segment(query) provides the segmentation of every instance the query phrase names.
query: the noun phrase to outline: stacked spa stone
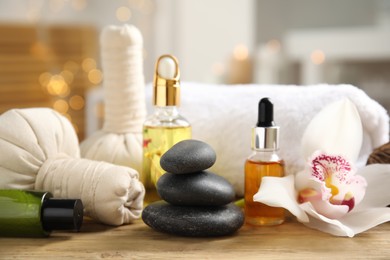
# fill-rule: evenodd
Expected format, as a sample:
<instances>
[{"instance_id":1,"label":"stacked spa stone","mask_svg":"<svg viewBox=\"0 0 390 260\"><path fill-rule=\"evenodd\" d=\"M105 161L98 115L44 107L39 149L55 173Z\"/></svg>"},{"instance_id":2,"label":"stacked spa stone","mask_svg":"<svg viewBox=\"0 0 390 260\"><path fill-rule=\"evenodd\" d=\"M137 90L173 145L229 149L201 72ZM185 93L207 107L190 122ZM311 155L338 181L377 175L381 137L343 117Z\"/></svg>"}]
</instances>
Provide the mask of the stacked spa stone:
<instances>
[{"instance_id":1,"label":"stacked spa stone","mask_svg":"<svg viewBox=\"0 0 390 260\"><path fill-rule=\"evenodd\" d=\"M164 201L158 201L147 206L143 211L142 218L145 223L156 230L173 234L187 236L219 236L231 234L238 230L242 226L244 221L244 217L241 209L231 203L235 197L234 189L230 183L222 177L210 172L204 171L215 163L216 155L213 149L207 144L203 142L195 140L186 140L176 144L162 156L160 161L161 167L167 172L157 181L157 190L160 196Z\"/></svg>"}]
</instances>

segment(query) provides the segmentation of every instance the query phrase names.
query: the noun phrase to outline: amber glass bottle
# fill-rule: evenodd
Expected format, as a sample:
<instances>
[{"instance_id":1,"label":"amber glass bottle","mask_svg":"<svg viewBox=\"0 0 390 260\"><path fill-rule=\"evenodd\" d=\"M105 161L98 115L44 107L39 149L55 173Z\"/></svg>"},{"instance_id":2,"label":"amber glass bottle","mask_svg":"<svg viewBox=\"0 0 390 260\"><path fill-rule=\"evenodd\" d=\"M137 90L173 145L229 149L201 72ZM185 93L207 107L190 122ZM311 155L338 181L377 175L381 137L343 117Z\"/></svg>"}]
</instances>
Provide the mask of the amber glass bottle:
<instances>
[{"instance_id":1,"label":"amber glass bottle","mask_svg":"<svg viewBox=\"0 0 390 260\"><path fill-rule=\"evenodd\" d=\"M268 98L263 98L259 103L259 119L257 124L252 133L252 148L253 152L250 157L246 160L245 165L245 220L247 224L258 226L267 225L275 225L283 223L285 216L285 210L282 208L271 207L261 203L253 201L253 197L258 191L261 184L262 178L267 176L280 177L284 177L284 163L278 154L278 137L279 127L275 126L273 119L273 106Z\"/></svg>"},{"instance_id":2,"label":"amber glass bottle","mask_svg":"<svg viewBox=\"0 0 390 260\"><path fill-rule=\"evenodd\" d=\"M276 153L270 152L256 152L247 159L245 166L245 211L246 223L253 225L274 225L281 224L284 220L284 215L285 213L283 208L270 207L262 203L256 202L253 201L253 196L258 192L262 178L266 176L283 177L284 175L284 163Z\"/></svg>"}]
</instances>

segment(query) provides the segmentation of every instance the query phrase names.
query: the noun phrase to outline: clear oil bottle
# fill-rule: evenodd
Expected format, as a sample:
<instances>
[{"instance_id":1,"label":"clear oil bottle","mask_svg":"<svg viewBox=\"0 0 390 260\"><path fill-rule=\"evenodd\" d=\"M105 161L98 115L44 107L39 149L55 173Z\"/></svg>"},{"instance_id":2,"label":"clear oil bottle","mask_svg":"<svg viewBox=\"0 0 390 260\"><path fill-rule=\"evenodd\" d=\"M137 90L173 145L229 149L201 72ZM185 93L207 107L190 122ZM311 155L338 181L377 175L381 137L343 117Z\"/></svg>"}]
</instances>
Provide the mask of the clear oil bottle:
<instances>
[{"instance_id":1,"label":"clear oil bottle","mask_svg":"<svg viewBox=\"0 0 390 260\"><path fill-rule=\"evenodd\" d=\"M285 211L283 208L271 207L262 203L253 201L253 197L258 191L261 184L262 178L267 176L280 177L284 177L284 163L278 154L278 139L279 127L275 126L273 119L273 105L268 98L263 98L259 103L259 114L257 124L252 133L252 148L253 152L245 163L245 220L247 224L256 226L277 225L283 223L285 218Z\"/></svg>"},{"instance_id":2,"label":"clear oil bottle","mask_svg":"<svg viewBox=\"0 0 390 260\"><path fill-rule=\"evenodd\" d=\"M171 55L163 55L156 61L156 67L153 90L153 96L154 112L145 121L143 129L143 165L142 180L146 188L146 203L151 202L158 199L155 186L158 180L165 172L160 165L160 159L162 155L174 145L179 142L186 139L191 139L192 133L192 129L190 124L179 112L178 107L180 103L180 73L177 59Z\"/></svg>"}]
</instances>

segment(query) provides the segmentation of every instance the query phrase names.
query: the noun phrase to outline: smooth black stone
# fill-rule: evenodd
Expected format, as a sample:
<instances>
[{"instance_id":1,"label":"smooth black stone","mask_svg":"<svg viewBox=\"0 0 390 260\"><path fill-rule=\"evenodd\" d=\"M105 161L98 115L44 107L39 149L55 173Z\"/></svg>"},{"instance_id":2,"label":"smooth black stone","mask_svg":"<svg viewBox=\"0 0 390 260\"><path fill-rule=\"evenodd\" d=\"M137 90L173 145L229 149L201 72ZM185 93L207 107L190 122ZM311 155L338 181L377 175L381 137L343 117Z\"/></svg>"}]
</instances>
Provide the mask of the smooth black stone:
<instances>
[{"instance_id":1,"label":"smooth black stone","mask_svg":"<svg viewBox=\"0 0 390 260\"><path fill-rule=\"evenodd\" d=\"M182 174L199 172L209 168L215 163L216 159L216 154L212 147L206 143L196 140L185 140L176 144L170 148L167 152L163 154L160 160L160 164L163 169L168 172L178 174Z\"/></svg>"},{"instance_id":2,"label":"smooth black stone","mask_svg":"<svg viewBox=\"0 0 390 260\"><path fill-rule=\"evenodd\" d=\"M235 192L233 187L227 180L222 177L210 172L202 171L203 172L182 175L170 173L163 174L159 179L157 183L157 191L162 199L174 205L203 206L220 206L225 205L231 202L235 199Z\"/></svg>"},{"instance_id":3,"label":"smooth black stone","mask_svg":"<svg viewBox=\"0 0 390 260\"><path fill-rule=\"evenodd\" d=\"M162 201L158 201L149 205L143 210L142 217L145 224L158 231L182 236L201 237L222 236L231 234L237 231L244 223L244 215L241 209L233 204L229 204L225 206L213 207L205 207L175 206Z\"/></svg>"}]
</instances>

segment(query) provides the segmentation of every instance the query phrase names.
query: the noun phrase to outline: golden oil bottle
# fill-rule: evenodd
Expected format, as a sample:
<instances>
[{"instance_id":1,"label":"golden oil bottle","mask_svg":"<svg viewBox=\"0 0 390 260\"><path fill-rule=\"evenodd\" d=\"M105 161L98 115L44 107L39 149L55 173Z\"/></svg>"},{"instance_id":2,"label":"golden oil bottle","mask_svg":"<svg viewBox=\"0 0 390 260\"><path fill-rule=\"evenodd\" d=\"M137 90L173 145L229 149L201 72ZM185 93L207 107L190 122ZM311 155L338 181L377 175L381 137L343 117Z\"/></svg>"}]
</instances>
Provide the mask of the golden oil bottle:
<instances>
[{"instance_id":1,"label":"golden oil bottle","mask_svg":"<svg viewBox=\"0 0 390 260\"><path fill-rule=\"evenodd\" d=\"M180 101L180 73L178 61L173 55L161 55L157 61L156 65L153 88L153 95L154 113L147 118L144 124L143 131L143 165L142 180L147 190L146 201L150 202L157 199L155 187L158 179L164 172L160 166L160 159L163 154L175 144L186 139L191 139L192 131L190 123L185 118L180 115L178 108Z\"/></svg>"},{"instance_id":2,"label":"golden oil bottle","mask_svg":"<svg viewBox=\"0 0 390 260\"><path fill-rule=\"evenodd\" d=\"M282 208L271 207L262 203L253 201L253 197L258 191L261 184L262 178L267 176L280 177L284 177L284 163L278 154L278 137L279 127L275 126L273 119L273 105L268 98L262 98L259 103L259 114L257 124L252 133L252 148L253 152L249 158L245 161L245 223L256 226L271 225L276 225L284 222L285 214L285 210Z\"/></svg>"}]
</instances>

